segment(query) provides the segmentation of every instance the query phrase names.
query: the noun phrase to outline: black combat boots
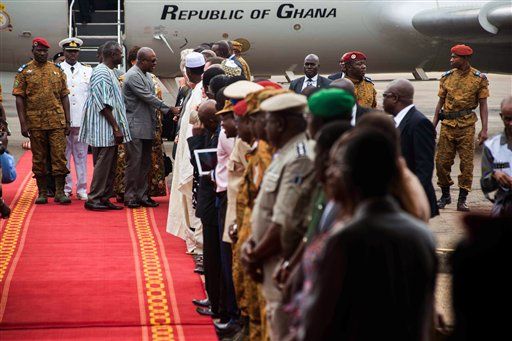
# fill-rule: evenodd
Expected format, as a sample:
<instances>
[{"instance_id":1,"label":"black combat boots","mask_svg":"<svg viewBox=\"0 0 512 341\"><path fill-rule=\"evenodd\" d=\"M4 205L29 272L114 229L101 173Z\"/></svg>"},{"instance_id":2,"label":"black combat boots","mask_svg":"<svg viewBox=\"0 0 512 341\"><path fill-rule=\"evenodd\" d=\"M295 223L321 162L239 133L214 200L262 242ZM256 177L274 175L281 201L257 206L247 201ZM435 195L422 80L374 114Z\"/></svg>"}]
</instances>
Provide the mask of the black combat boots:
<instances>
[{"instance_id":1,"label":"black combat boots","mask_svg":"<svg viewBox=\"0 0 512 341\"><path fill-rule=\"evenodd\" d=\"M450 191L450 187L441 187L442 193L442 194L441 198L437 201L437 205L439 209L444 209L446 205L451 204L451 198Z\"/></svg>"},{"instance_id":2,"label":"black combat boots","mask_svg":"<svg viewBox=\"0 0 512 341\"><path fill-rule=\"evenodd\" d=\"M460 188L458 200L457 205L457 210L460 211L466 212L470 211L466 201L468 193L468 191L464 189Z\"/></svg>"}]
</instances>

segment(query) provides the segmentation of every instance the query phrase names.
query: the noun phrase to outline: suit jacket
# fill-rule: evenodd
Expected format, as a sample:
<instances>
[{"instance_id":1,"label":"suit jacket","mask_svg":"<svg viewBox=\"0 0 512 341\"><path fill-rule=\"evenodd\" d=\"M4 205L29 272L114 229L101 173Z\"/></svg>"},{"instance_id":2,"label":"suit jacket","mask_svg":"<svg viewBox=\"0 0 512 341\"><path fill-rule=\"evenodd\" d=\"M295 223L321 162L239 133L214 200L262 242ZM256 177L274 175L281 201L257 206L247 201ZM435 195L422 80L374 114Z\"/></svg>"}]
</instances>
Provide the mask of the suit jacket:
<instances>
[{"instance_id":1,"label":"suit jacket","mask_svg":"<svg viewBox=\"0 0 512 341\"><path fill-rule=\"evenodd\" d=\"M156 109L166 112L170 109L163 101L156 97L154 84L150 73L144 73L135 64L125 75L123 86L123 95L126 106L126 114L132 138L133 139L154 139L157 125Z\"/></svg>"},{"instance_id":2,"label":"suit jacket","mask_svg":"<svg viewBox=\"0 0 512 341\"><path fill-rule=\"evenodd\" d=\"M296 93L301 94L303 85L306 78L305 75L294 80L290 83L290 85L289 89L294 91ZM324 87L330 84L332 81L327 78L318 75L317 83L317 87Z\"/></svg>"},{"instance_id":3,"label":"suit jacket","mask_svg":"<svg viewBox=\"0 0 512 341\"><path fill-rule=\"evenodd\" d=\"M415 108L417 107L412 107L402 120L399 126L401 141L401 148L402 154L406 161L408 168L417 176L425 191L431 208L431 217L439 214L436 202L436 197L432 181L434 166L435 144L435 130L431 121Z\"/></svg>"},{"instance_id":4,"label":"suit jacket","mask_svg":"<svg viewBox=\"0 0 512 341\"><path fill-rule=\"evenodd\" d=\"M328 76L328 80L329 79L333 81L337 79L339 79L344 78L345 74L343 72L339 71L340 72L337 72Z\"/></svg>"},{"instance_id":5,"label":"suit jacket","mask_svg":"<svg viewBox=\"0 0 512 341\"><path fill-rule=\"evenodd\" d=\"M402 211L395 200L390 197L370 199L360 204L351 222L347 225L335 231L328 239L316 262L312 262L313 269L310 277L304 282L310 284L310 289L306 290L301 309L299 340L428 340L432 319L436 274L438 266L433 235L425 224Z\"/></svg>"},{"instance_id":6,"label":"suit jacket","mask_svg":"<svg viewBox=\"0 0 512 341\"><path fill-rule=\"evenodd\" d=\"M198 189L197 192L197 196L196 217L200 218L204 226L205 225L218 225L218 216L216 204L216 200L217 196L215 183L214 183L209 176L200 176ZM217 129L215 133L208 132L204 135L202 146L198 143L195 146L196 149L211 148L217 148L220 129Z\"/></svg>"}]
</instances>

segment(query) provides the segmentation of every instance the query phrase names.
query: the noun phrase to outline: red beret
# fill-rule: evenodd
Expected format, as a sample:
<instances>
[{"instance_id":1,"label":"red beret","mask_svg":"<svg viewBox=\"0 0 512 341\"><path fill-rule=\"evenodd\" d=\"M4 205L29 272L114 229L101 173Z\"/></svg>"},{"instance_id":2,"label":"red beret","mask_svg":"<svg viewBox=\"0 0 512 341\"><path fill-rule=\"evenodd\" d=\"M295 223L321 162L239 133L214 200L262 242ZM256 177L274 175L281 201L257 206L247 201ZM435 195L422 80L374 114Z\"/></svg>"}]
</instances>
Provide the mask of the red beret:
<instances>
[{"instance_id":1,"label":"red beret","mask_svg":"<svg viewBox=\"0 0 512 341\"><path fill-rule=\"evenodd\" d=\"M359 51L351 51L344 54L341 59L341 62L345 62L362 60L366 60L367 58L365 54Z\"/></svg>"},{"instance_id":2,"label":"red beret","mask_svg":"<svg viewBox=\"0 0 512 341\"><path fill-rule=\"evenodd\" d=\"M263 80L256 83L266 88L278 89L282 89L282 87L278 84L268 80Z\"/></svg>"},{"instance_id":3,"label":"red beret","mask_svg":"<svg viewBox=\"0 0 512 341\"><path fill-rule=\"evenodd\" d=\"M41 37L35 37L32 42L32 46L36 46L41 45L45 47L50 48L50 46L47 40Z\"/></svg>"},{"instance_id":4,"label":"red beret","mask_svg":"<svg viewBox=\"0 0 512 341\"><path fill-rule=\"evenodd\" d=\"M461 56L469 56L473 54L473 50L469 46L462 44L458 44L460 45L456 45L451 48L451 53Z\"/></svg>"},{"instance_id":5,"label":"red beret","mask_svg":"<svg viewBox=\"0 0 512 341\"><path fill-rule=\"evenodd\" d=\"M243 99L239 101L233 106L233 110L234 114L240 117L245 115L247 112L248 107L246 102L245 99Z\"/></svg>"}]
</instances>

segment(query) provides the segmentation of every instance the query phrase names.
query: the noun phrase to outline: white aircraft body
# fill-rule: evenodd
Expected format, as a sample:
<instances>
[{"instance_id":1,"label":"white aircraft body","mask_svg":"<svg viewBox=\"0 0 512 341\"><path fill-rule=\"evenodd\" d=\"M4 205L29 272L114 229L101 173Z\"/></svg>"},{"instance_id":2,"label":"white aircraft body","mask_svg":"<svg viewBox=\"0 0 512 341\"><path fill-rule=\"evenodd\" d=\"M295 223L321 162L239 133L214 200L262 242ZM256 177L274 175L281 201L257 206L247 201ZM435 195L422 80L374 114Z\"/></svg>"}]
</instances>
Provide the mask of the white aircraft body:
<instances>
[{"instance_id":1,"label":"white aircraft body","mask_svg":"<svg viewBox=\"0 0 512 341\"><path fill-rule=\"evenodd\" d=\"M368 57L368 72L409 72L418 68L428 71L441 71L449 68L450 47L457 43L468 43L475 51L472 64L484 72L512 73L512 3L508 1L419 1L411 0L389 1L333 1L207 0L197 1L124 0L124 21L120 39L127 49L135 45L153 47L159 58L156 73L162 77L171 77L179 73L180 49L195 48L198 44L225 39L242 41L249 49L243 53L255 74L282 74L286 71L302 72L302 64L305 54L314 53L320 57L322 73L338 72L338 61L343 53L352 50L363 51ZM30 43L34 36L43 36L53 44L51 53L59 52L57 42L68 36L68 0L0 0L9 16L10 28L5 28L5 18L0 23L3 28L0 34L0 71L13 71L30 58ZM81 32L78 24L72 34L83 38L91 53L98 45L98 35ZM104 23L95 29L116 27L115 23ZM87 25L89 30L98 23L93 22ZM105 39L118 39L115 33Z\"/></svg>"}]
</instances>

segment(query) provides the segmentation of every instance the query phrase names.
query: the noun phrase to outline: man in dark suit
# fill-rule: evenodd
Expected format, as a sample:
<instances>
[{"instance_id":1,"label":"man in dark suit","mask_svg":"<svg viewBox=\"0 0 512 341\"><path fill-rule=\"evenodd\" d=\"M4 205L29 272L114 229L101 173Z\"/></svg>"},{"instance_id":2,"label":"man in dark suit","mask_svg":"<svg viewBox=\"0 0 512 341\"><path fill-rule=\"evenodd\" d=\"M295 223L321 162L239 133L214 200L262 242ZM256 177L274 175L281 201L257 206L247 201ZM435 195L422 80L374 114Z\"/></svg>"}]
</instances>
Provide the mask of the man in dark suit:
<instances>
[{"instance_id":1,"label":"man in dark suit","mask_svg":"<svg viewBox=\"0 0 512 341\"><path fill-rule=\"evenodd\" d=\"M305 76L297 78L290 83L289 89L299 94L308 87L324 87L330 84L331 80L328 79L319 75L318 72L320 64L318 55L310 54L305 57L304 63L304 72Z\"/></svg>"},{"instance_id":2,"label":"man in dark suit","mask_svg":"<svg viewBox=\"0 0 512 341\"><path fill-rule=\"evenodd\" d=\"M344 62L342 61L344 54L341 58L339 62L340 71L337 72L328 76L328 80L329 79L333 81L340 79L342 79L345 77L345 73Z\"/></svg>"},{"instance_id":3,"label":"man in dark suit","mask_svg":"<svg viewBox=\"0 0 512 341\"><path fill-rule=\"evenodd\" d=\"M439 214L438 208L436 202L436 197L432 182L432 178L434 166L435 142L435 130L431 121L415 108L413 101L414 89L412 83L405 79L397 79L389 84L384 93L383 106L385 111L394 116L395 123L400 132L402 154L410 170L417 176L423 187L427 196L431 209L431 217L435 216Z\"/></svg>"},{"instance_id":4,"label":"man in dark suit","mask_svg":"<svg viewBox=\"0 0 512 341\"><path fill-rule=\"evenodd\" d=\"M331 82L330 86L338 88L347 91L356 99L355 92L355 87L352 81L347 78L340 78ZM364 114L371 111L373 109L360 106L357 100L352 111L351 126L355 126L356 124Z\"/></svg>"},{"instance_id":5,"label":"man in dark suit","mask_svg":"<svg viewBox=\"0 0 512 341\"><path fill-rule=\"evenodd\" d=\"M330 159L333 178L340 186L334 196L343 208L354 207L352 218L345 226L334 226L321 251L316 249L318 256L305 274L304 297L300 307L299 340L426 340L432 320L437 263L434 238L425 224L401 210L397 202L391 197L390 192L399 170L396 160L398 156L396 144L381 132L372 129L364 128L357 132L341 147L334 150L335 156Z\"/></svg>"}]
</instances>

